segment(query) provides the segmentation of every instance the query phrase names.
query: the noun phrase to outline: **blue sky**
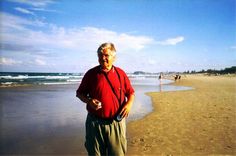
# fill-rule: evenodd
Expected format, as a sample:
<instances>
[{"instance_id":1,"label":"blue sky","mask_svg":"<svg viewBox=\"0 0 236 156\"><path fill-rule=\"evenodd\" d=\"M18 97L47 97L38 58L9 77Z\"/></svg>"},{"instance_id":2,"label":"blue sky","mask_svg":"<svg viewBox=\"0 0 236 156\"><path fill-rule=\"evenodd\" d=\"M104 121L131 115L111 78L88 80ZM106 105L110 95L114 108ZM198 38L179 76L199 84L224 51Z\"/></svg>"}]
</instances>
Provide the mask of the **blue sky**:
<instances>
[{"instance_id":1,"label":"blue sky","mask_svg":"<svg viewBox=\"0 0 236 156\"><path fill-rule=\"evenodd\" d=\"M99 45L104 42L113 42L117 50L117 58L115 65L121 67L127 72L141 71L152 72L179 71L210 69L222 69L236 65L236 0L69 0L2 0L0 12L1 27L0 34L0 59L1 71L34 72L84 72L90 68L98 64L96 52Z\"/></svg>"}]
</instances>

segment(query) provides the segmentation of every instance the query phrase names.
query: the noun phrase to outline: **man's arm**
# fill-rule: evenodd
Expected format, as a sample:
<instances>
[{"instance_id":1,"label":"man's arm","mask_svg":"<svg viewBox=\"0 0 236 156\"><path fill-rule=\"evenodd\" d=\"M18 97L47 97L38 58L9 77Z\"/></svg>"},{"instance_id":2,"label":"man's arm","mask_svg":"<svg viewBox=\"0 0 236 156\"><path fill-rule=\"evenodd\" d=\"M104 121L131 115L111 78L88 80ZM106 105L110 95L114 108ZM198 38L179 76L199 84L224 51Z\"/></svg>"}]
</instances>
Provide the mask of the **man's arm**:
<instances>
[{"instance_id":1,"label":"man's arm","mask_svg":"<svg viewBox=\"0 0 236 156\"><path fill-rule=\"evenodd\" d=\"M77 97L83 102L87 104L88 102L89 104L90 99L91 98L89 98L83 94L77 92L76 97Z\"/></svg>"},{"instance_id":2,"label":"man's arm","mask_svg":"<svg viewBox=\"0 0 236 156\"><path fill-rule=\"evenodd\" d=\"M96 99L93 99L87 96L86 96L83 94L77 92L76 98L77 97L83 102L89 105L91 105L89 106L96 110L100 109L101 107L101 106L99 103L101 102Z\"/></svg>"}]
</instances>

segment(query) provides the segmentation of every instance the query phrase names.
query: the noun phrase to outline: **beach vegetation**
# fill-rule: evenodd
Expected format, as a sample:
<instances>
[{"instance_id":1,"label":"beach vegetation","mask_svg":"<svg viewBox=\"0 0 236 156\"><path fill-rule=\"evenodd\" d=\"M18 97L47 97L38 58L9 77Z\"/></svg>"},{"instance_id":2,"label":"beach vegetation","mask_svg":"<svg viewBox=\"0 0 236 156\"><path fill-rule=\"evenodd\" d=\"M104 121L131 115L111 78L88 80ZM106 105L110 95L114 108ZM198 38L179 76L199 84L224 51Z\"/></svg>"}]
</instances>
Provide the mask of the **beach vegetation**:
<instances>
[{"instance_id":1,"label":"beach vegetation","mask_svg":"<svg viewBox=\"0 0 236 156\"><path fill-rule=\"evenodd\" d=\"M183 72L186 74L192 74L199 73L204 74L208 74L212 75L211 74L215 75L230 74L236 74L236 66L233 66L231 67L219 70L213 69L209 69L205 70L203 69L200 71L194 71L196 70L188 71L190 70Z\"/></svg>"}]
</instances>

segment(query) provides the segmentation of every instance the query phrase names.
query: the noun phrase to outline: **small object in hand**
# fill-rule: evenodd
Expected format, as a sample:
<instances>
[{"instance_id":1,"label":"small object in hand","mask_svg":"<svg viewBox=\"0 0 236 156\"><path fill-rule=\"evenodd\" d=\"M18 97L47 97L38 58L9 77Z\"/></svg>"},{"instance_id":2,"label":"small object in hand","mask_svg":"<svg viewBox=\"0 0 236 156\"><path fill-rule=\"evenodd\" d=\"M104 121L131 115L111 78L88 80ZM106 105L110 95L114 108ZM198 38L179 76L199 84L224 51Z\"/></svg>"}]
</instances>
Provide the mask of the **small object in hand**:
<instances>
[{"instance_id":1,"label":"small object in hand","mask_svg":"<svg viewBox=\"0 0 236 156\"><path fill-rule=\"evenodd\" d=\"M120 121L124 118L119 114L118 116L117 114L116 121L120 122L118 121Z\"/></svg>"},{"instance_id":2,"label":"small object in hand","mask_svg":"<svg viewBox=\"0 0 236 156\"><path fill-rule=\"evenodd\" d=\"M102 105L100 101L98 104L98 108L102 108Z\"/></svg>"}]
</instances>

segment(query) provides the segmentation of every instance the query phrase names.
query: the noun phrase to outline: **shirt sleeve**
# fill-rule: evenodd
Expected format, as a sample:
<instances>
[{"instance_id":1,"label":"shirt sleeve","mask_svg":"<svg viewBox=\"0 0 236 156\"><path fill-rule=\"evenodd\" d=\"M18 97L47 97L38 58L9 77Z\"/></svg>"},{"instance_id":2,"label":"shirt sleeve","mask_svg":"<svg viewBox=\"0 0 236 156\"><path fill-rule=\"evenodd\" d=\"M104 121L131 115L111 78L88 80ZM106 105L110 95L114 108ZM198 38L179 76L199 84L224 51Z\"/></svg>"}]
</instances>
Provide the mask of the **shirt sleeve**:
<instances>
[{"instance_id":1,"label":"shirt sleeve","mask_svg":"<svg viewBox=\"0 0 236 156\"><path fill-rule=\"evenodd\" d=\"M89 83L90 85L89 80L89 73L87 72L82 79L82 80L76 92L76 95L80 94L87 95L89 92L89 87L90 89Z\"/></svg>"},{"instance_id":2,"label":"shirt sleeve","mask_svg":"<svg viewBox=\"0 0 236 156\"><path fill-rule=\"evenodd\" d=\"M125 96L130 96L128 95L134 94L135 91L134 90L127 75L124 73L124 81L125 85L124 83L125 91Z\"/></svg>"}]
</instances>

